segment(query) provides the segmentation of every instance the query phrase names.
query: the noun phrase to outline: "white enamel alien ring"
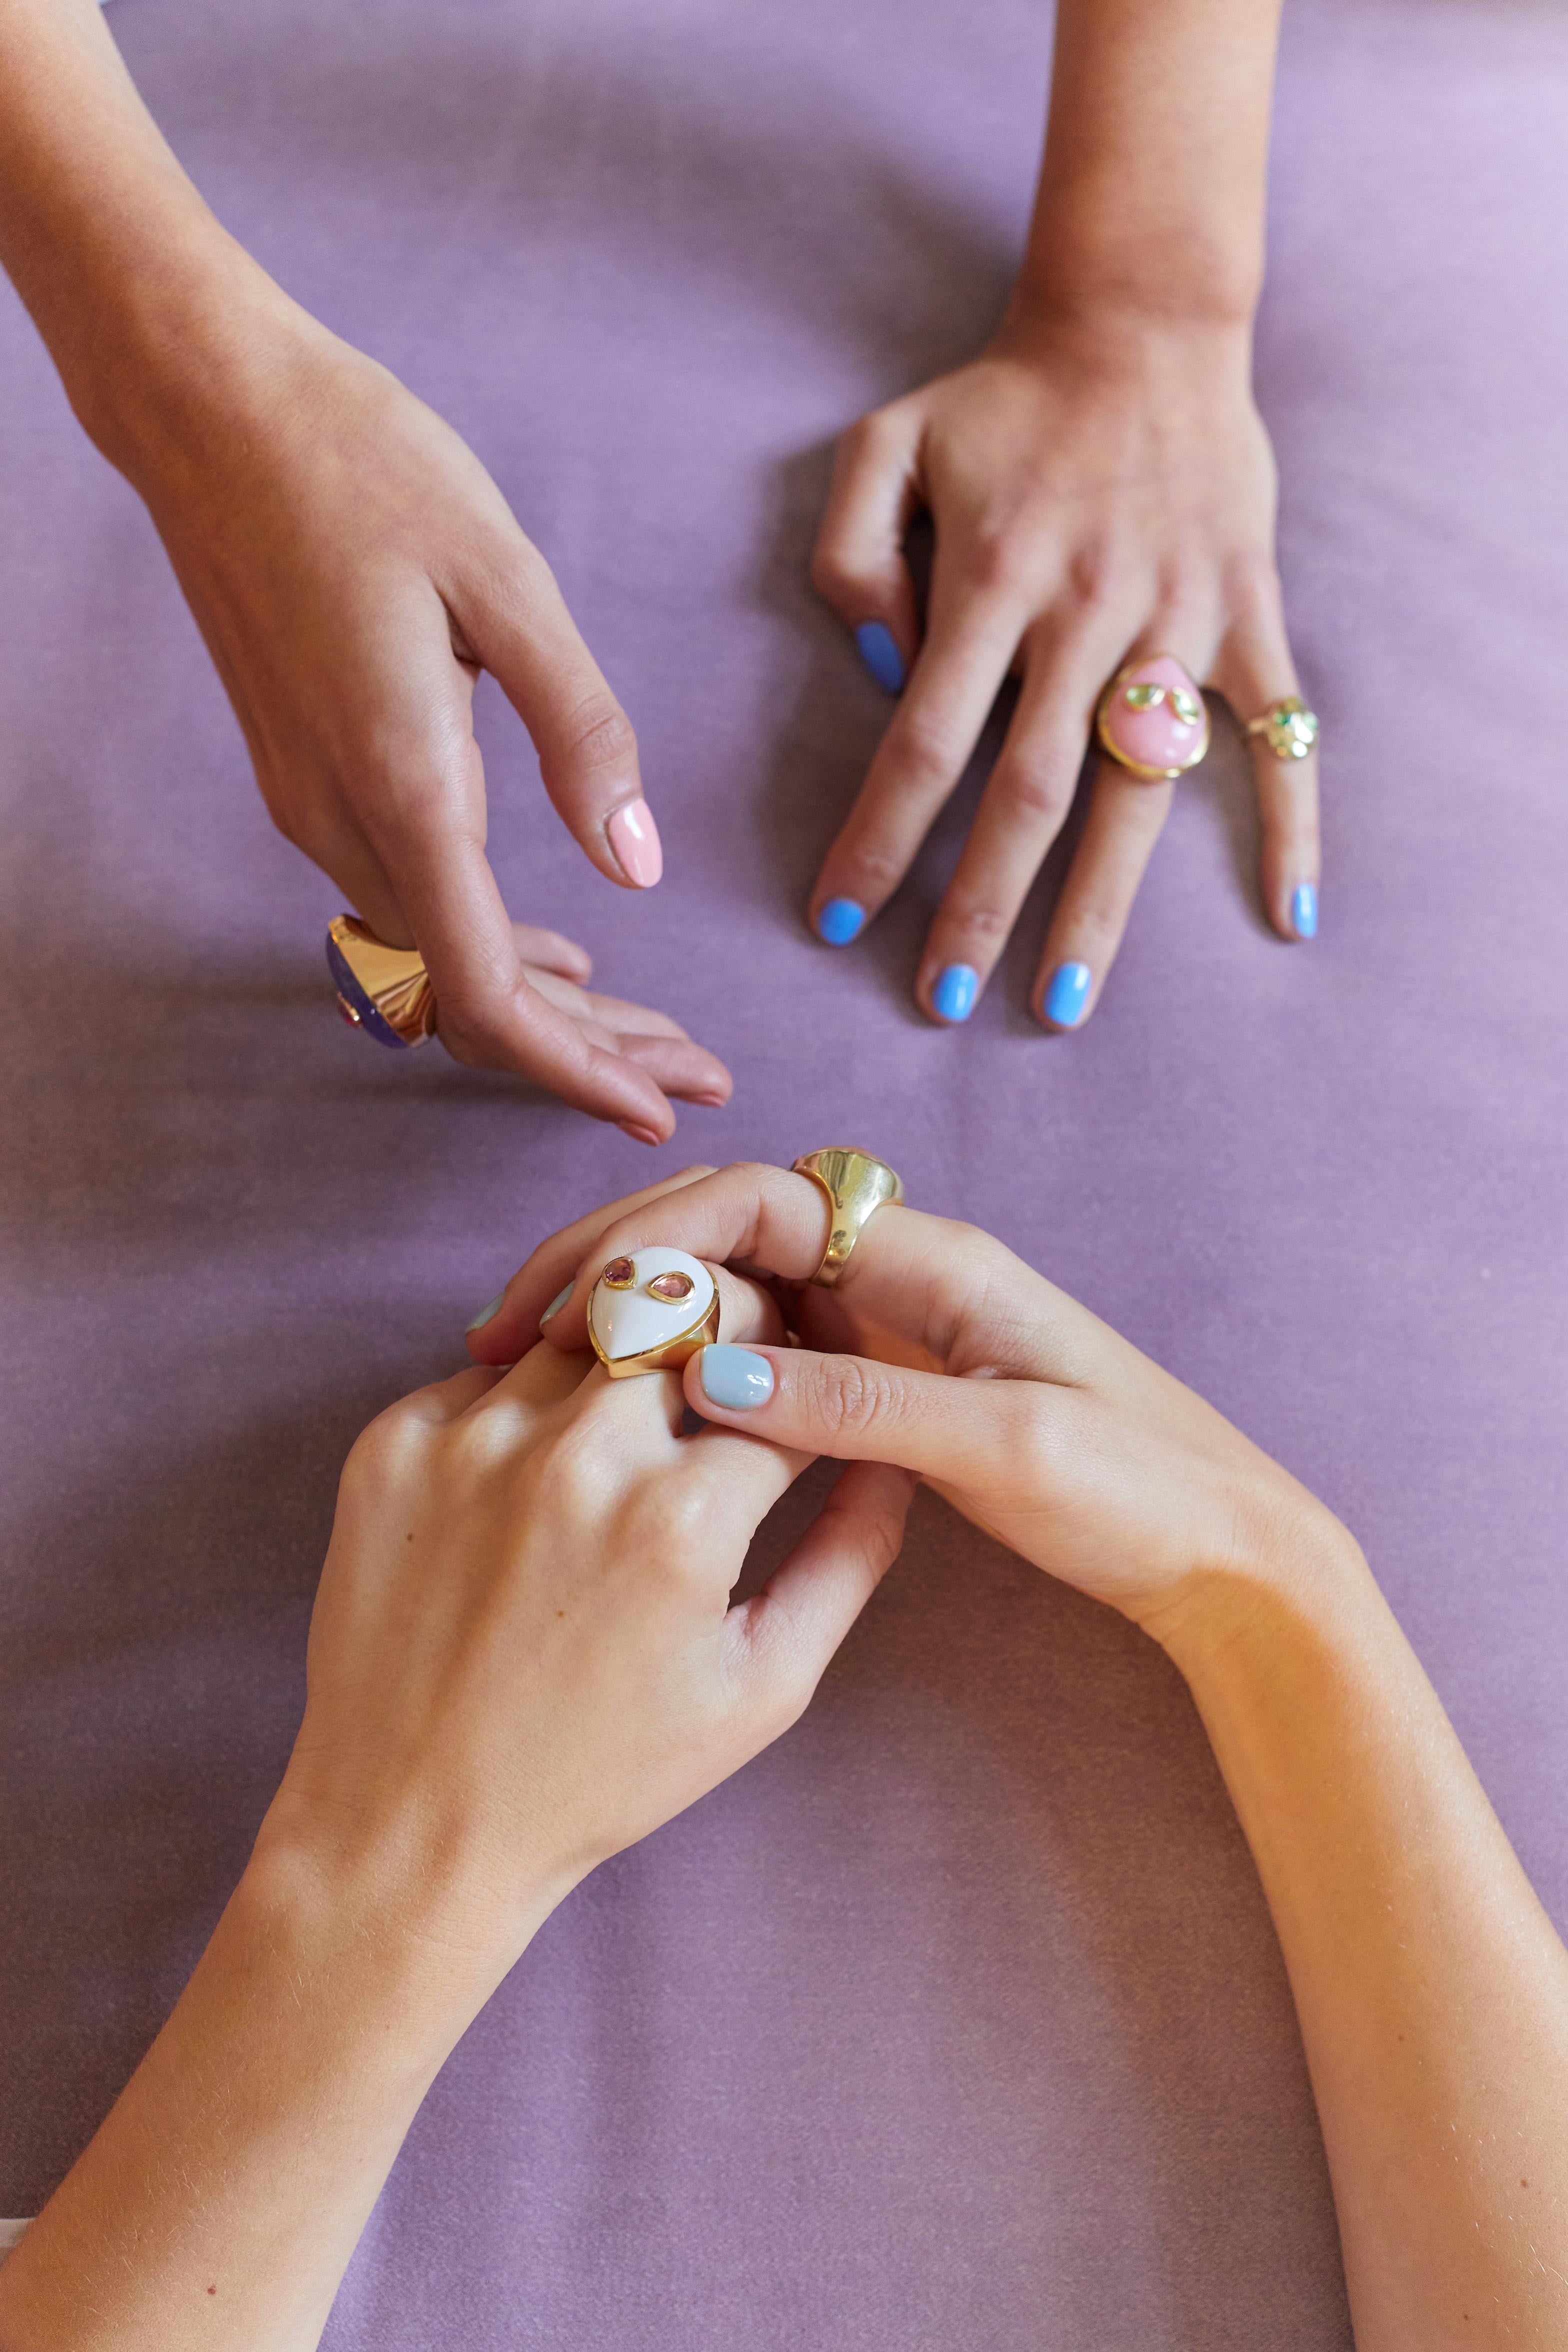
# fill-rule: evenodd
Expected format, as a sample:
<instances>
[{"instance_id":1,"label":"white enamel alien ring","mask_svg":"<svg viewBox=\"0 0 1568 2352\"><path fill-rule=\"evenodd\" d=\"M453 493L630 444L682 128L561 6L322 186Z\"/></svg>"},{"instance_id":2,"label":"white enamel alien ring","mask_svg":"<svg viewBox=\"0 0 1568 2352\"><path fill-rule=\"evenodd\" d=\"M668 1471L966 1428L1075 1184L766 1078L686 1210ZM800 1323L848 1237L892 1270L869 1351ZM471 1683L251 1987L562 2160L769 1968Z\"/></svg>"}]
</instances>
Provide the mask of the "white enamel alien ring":
<instances>
[{"instance_id":1,"label":"white enamel alien ring","mask_svg":"<svg viewBox=\"0 0 1568 2352\"><path fill-rule=\"evenodd\" d=\"M714 1275L700 1260L673 1247L649 1246L606 1263L589 1297L587 1315L588 1334L596 1356L612 1380L679 1369L692 1355L719 1338L720 1299Z\"/></svg>"}]
</instances>

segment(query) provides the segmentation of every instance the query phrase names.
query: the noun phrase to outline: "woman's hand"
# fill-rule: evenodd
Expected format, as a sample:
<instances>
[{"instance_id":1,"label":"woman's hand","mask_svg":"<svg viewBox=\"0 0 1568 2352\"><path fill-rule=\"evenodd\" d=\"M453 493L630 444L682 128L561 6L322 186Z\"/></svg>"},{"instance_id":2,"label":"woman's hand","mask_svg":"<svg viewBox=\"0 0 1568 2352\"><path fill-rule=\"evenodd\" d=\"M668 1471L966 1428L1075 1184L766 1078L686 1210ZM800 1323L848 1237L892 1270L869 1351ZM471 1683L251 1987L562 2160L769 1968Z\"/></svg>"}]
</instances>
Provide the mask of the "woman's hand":
<instances>
[{"instance_id":1,"label":"woman's hand","mask_svg":"<svg viewBox=\"0 0 1568 2352\"><path fill-rule=\"evenodd\" d=\"M310 1631L305 1719L248 1867L175 2011L102 2127L0 2273L0 2334L7 2347L70 2345L76 2352L306 2352L316 2344L349 2255L425 2091L459 2035L556 1902L595 1864L681 1811L789 1727L899 1546L910 1479L874 1466L847 1472L805 1538L753 1600L730 1604L755 1527L804 1464L801 1453L713 1428L684 1437L682 1387L673 1374L611 1383L589 1358L539 1345L505 1372L472 1370L393 1406L350 1454ZM783 1332L766 1296L721 1272L721 1328L752 1342Z\"/></svg>"},{"instance_id":2,"label":"woman's hand","mask_svg":"<svg viewBox=\"0 0 1568 2352\"><path fill-rule=\"evenodd\" d=\"M813 922L832 944L851 940L893 893L964 769L1005 675L1021 676L1018 703L959 862L931 926L915 984L919 1003L941 1022L967 1019L1074 800L1100 688L1127 660L1165 651L1224 696L1243 723L1297 688L1274 564L1275 473L1270 447L1251 396L1249 328L1160 312L1090 312L1020 295L999 337L977 361L864 419L844 440L813 567L816 583L850 626L883 683L903 693L855 806L826 857L810 901ZM1086 824L1051 919L1031 1000L1039 1019L1056 1029L1079 1026L1093 1010L1122 936L1135 894L1177 785L1144 782L1097 753ZM1259 744L1253 755L1262 823L1262 895L1271 923L1288 939L1315 930L1319 869L1315 759L1281 763ZM921 508L931 515L936 547L924 632L902 544Z\"/></svg>"},{"instance_id":3,"label":"woman's hand","mask_svg":"<svg viewBox=\"0 0 1568 2352\"><path fill-rule=\"evenodd\" d=\"M789 1307L802 1347L766 1342L705 1350L686 1370L688 1400L712 1423L837 1458L900 1465L926 1478L967 1517L1020 1554L1168 1639L1215 1600L1276 1572L1281 1559L1344 1559L1355 1549L1329 1512L1215 1411L985 1234L900 1206L872 1215L837 1287L801 1288ZM586 1297L605 1257L659 1241L800 1285L819 1265L829 1231L825 1196L806 1177L746 1163L713 1174L690 1172L614 1218L602 1213L541 1246L468 1339L475 1357L501 1361L531 1340L543 1311L549 1340L566 1350L584 1345ZM551 1313L548 1304L569 1278L572 1295Z\"/></svg>"},{"instance_id":4,"label":"woman's hand","mask_svg":"<svg viewBox=\"0 0 1568 2352\"><path fill-rule=\"evenodd\" d=\"M94 0L0 0L0 257L50 349L79 420L147 502L242 727L267 807L281 831L330 875L375 933L422 952L436 985L440 1036L460 1060L520 1074L650 1144L666 1140L675 1126L668 1097L721 1105L731 1091L728 1071L665 1017L606 999L584 1002L540 981L540 969L581 983L589 960L563 941L540 959L515 935L486 856L486 787L469 710L478 671L494 674L534 741L546 790L591 862L612 882L640 890L659 880L662 852L642 790L633 730L576 628L550 571L465 443L384 369L332 335L288 299L210 215L138 99Z\"/></svg>"},{"instance_id":5,"label":"woman's hand","mask_svg":"<svg viewBox=\"0 0 1568 2352\"><path fill-rule=\"evenodd\" d=\"M444 1932L469 1937L492 1965L508 1966L538 1917L598 1862L643 1836L726 1777L796 1719L841 1638L898 1549L910 1479L871 1469L841 1480L811 1533L755 1600L729 1605L756 1527L809 1457L798 1450L711 1428L684 1437L682 1388L674 1374L612 1382L588 1355L539 1344L506 1372L476 1369L398 1403L368 1428L349 1458L310 1633L306 1717L258 1850L300 1849L316 1867L324 1853L395 1851L419 1881L448 1889ZM784 1327L765 1292L721 1272L721 1328L746 1340L782 1341Z\"/></svg>"},{"instance_id":6,"label":"woman's hand","mask_svg":"<svg viewBox=\"0 0 1568 2352\"><path fill-rule=\"evenodd\" d=\"M147 502L244 730L262 794L278 828L330 876L382 939L420 948L435 982L441 1039L460 1061L514 1071L650 1143L666 1140L676 1123L667 1096L721 1105L731 1090L726 1068L665 1016L550 984L513 930L486 856L486 782L471 723L472 688L481 667L495 674L536 744L546 791L589 858L609 880L638 889L660 878L659 840L641 790L633 730L576 629L547 565L522 533L493 483L460 439L381 367L331 335L242 261L172 362L119 380L110 419L96 403L85 411L100 440ZM592 969L581 950L559 941L554 972L580 983Z\"/></svg>"}]
</instances>

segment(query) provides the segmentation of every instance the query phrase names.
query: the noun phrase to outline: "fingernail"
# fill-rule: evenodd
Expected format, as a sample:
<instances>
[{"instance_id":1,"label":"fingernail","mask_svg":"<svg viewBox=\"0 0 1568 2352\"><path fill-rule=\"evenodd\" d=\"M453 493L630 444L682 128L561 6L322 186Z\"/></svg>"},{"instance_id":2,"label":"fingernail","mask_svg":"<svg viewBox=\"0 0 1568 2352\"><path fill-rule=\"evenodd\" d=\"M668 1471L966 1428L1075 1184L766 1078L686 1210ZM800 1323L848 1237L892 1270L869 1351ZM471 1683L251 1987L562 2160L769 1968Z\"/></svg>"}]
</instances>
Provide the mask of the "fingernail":
<instances>
[{"instance_id":1,"label":"fingernail","mask_svg":"<svg viewBox=\"0 0 1568 2352\"><path fill-rule=\"evenodd\" d=\"M1316 936L1318 926L1318 894L1314 884L1304 882L1296 887L1289 905L1292 928L1298 940L1310 940Z\"/></svg>"},{"instance_id":2,"label":"fingernail","mask_svg":"<svg viewBox=\"0 0 1568 2352\"><path fill-rule=\"evenodd\" d=\"M634 1139L649 1146L658 1146L664 1139L657 1131L648 1127L629 1121L616 1122L622 1130Z\"/></svg>"},{"instance_id":3,"label":"fingernail","mask_svg":"<svg viewBox=\"0 0 1568 2352\"><path fill-rule=\"evenodd\" d=\"M967 964L952 964L944 969L938 978L932 992L932 1007L942 1020L953 1024L964 1022L972 1012L978 992L978 973Z\"/></svg>"},{"instance_id":4,"label":"fingernail","mask_svg":"<svg viewBox=\"0 0 1568 2352\"><path fill-rule=\"evenodd\" d=\"M879 621L868 621L855 628L855 641L864 663L878 684L890 695L899 695L904 687L906 675L904 663L897 644L889 630Z\"/></svg>"},{"instance_id":5,"label":"fingernail","mask_svg":"<svg viewBox=\"0 0 1568 2352\"><path fill-rule=\"evenodd\" d=\"M654 817L645 800L640 798L617 810L608 821L606 831L612 850L629 880L638 887L651 887L658 882L663 871L662 847Z\"/></svg>"},{"instance_id":6,"label":"fingernail","mask_svg":"<svg viewBox=\"0 0 1568 2352\"><path fill-rule=\"evenodd\" d=\"M1058 966L1051 977L1044 1004L1045 1016L1053 1024L1063 1028L1074 1028L1083 1016L1092 982L1091 968L1081 962L1070 961Z\"/></svg>"},{"instance_id":7,"label":"fingernail","mask_svg":"<svg viewBox=\"0 0 1568 2352\"><path fill-rule=\"evenodd\" d=\"M563 1307L573 1295L574 1285L569 1282L552 1301L538 1318L541 1329Z\"/></svg>"},{"instance_id":8,"label":"fingernail","mask_svg":"<svg viewBox=\"0 0 1568 2352\"><path fill-rule=\"evenodd\" d=\"M837 946L847 945L858 937L867 919L865 908L849 898L834 898L826 902L818 911L816 927L824 942Z\"/></svg>"},{"instance_id":9,"label":"fingernail","mask_svg":"<svg viewBox=\"0 0 1568 2352\"><path fill-rule=\"evenodd\" d=\"M727 1410L742 1411L764 1404L773 1393L774 1375L768 1359L737 1345L711 1344L700 1350L700 1377L704 1395L712 1403Z\"/></svg>"},{"instance_id":10,"label":"fingernail","mask_svg":"<svg viewBox=\"0 0 1568 2352\"><path fill-rule=\"evenodd\" d=\"M466 1334L471 1334L480 1329L494 1318L504 1303L505 1294L504 1290L483 1307L466 1327Z\"/></svg>"}]
</instances>

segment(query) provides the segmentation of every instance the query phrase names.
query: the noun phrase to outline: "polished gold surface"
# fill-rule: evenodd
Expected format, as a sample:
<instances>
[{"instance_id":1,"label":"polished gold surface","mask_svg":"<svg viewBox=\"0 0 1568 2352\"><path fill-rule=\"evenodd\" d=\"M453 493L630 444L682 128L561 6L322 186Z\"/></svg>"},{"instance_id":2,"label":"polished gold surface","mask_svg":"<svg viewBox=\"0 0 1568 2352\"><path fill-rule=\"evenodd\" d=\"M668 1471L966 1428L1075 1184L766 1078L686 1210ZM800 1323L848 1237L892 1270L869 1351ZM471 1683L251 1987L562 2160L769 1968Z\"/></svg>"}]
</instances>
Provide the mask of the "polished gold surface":
<instances>
[{"instance_id":1,"label":"polished gold surface","mask_svg":"<svg viewBox=\"0 0 1568 2352\"><path fill-rule=\"evenodd\" d=\"M879 1207L903 1202L905 1196L901 1180L885 1161L856 1147L833 1147L809 1152L793 1162L794 1170L815 1182L826 1197L832 1219L826 1254L811 1280L824 1286L836 1286L865 1224Z\"/></svg>"},{"instance_id":2,"label":"polished gold surface","mask_svg":"<svg viewBox=\"0 0 1568 2352\"><path fill-rule=\"evenodd\" d=\"M361 919L344 913L330 925L329 936L383 1021L405 1046L417 1047L435 1034L437 1016L435 993L426 967L417 950L398 949L381 941ZM363 1026L362 1015L340 995L338 999L346 1017Z\"/></svg>"},{"instance_id":3,"label":"polished gold surface","mask_svg":"<svg viewBox=\"0 0 1568 2352\"><path fill-rule=\"evenodd\" d=\"M605 1350L595 1326L593 1293L589 1299L587 1318L588 1334L595 1354L611 1381L681 1369L692 1355L719 1339L721 1303L716 1281L710 1304L700 1318L661 1344L638 1354L612 1359Z\"/></svg>"},{"instance_id":4,"label":"polished gold surface","mask_svg":"<svg viewBox=\"0 0 1568 2352\"><path fill-rule=\"evenodd\" d=\"M1307 758L1318 743L1321 727L1317 716L1297 697L1288 697L1269 707L1268 710L1246 724L1241 731L1247 740L1261 738L1274 757L1282 761L1298 761Z\"/></svg>"}]
</instances>

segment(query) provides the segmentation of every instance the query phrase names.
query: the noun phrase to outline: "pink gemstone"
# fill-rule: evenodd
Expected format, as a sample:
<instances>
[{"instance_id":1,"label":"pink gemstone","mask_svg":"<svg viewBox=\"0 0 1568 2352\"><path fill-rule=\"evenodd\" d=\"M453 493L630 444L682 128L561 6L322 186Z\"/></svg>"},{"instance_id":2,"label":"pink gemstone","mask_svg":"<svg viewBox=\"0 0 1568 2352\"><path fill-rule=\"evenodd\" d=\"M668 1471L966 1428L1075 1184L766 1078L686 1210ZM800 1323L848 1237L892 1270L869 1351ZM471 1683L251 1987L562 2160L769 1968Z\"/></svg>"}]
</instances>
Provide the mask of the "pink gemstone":
<instances>
[{"instance_id":1,"label":"pink gemstone","mask_svg":"<svg viewBox=\"0 0 1568 2352\"><path fill-rule=\"evenodd\" d=\"M1137 665L1118 683L1105 712L1104 730L1119 750L1140 767L1180 771L1196 762L1206 748L1208 725L1199 689L1184 667L1171 656L1160 656ZM1127 689L1143 685L1165 688L1160 700L1142 708L1128 707ZM1191 719L1182 718L1171 696L1173 688L1190 698L1196 715Z\"/></svg>"},{"instance_id":2,"label":"pink gemstone","mask_svg":"<svg viewBox=\"0 0 1568 2352\"><path fill-rule=\"evenodd\" d=\"M611 1259L603 1269L600 1279L612 1287L628 1287L635 1282L635 1265L629 1256L623 1255Z\"/></svg>"},{"instance_id":3,"label":"pink gemstone","mask_svg":"<svg viewBox=\"0 0 1568 2352\"><path fill-rule=\"evenodd\" d=\"M668 1301L679 1301L689 1296L694 1287L691 1278L681 1271L669 1271L655 1276L648 1286L651 1294Z\"/></svg>"}]
</instances>

